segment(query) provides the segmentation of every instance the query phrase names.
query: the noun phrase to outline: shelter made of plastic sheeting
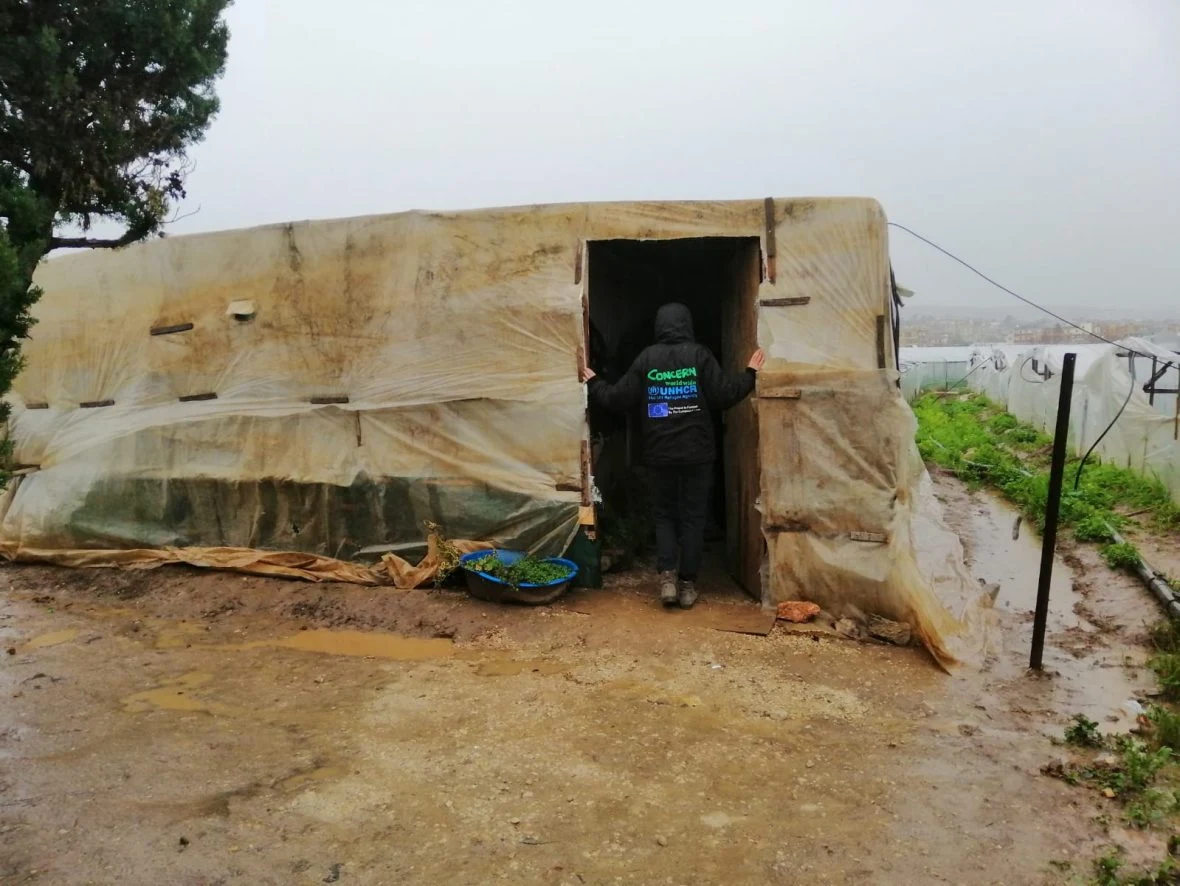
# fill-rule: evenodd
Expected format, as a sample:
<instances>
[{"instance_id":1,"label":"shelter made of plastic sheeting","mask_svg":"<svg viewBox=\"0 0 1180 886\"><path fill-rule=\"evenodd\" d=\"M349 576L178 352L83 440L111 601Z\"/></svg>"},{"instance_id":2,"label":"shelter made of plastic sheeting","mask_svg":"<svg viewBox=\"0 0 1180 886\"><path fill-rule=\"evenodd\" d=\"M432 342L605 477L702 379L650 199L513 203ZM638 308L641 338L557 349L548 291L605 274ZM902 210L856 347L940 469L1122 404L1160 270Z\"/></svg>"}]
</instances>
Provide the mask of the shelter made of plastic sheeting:
<instances>
[{"instance_id":1,"label":"shelter made of plastic sheeting","mask_svg":"<svg viewBox=\"0 0 1180 886\"><path fill-rule=\"evenodd\" d=\"M1130 339L1117 345L1058 346L1031 349L1009 360L995 361L974 374L967 384L1001 405L1018 418L1050 433L1055 425L1060 389L1061 358L1070 350L1079 354L1071 405L1069 446L1078 455L1089 449L1109 427L1095 451L1103 461L1128 468L1161 481L1176 501L1180 503L1180 411L1167 414L1151 403L1141 388L1148 378L1140 373L1151 366L1149 356L1155 352L1158 363L1180 360L1174 353L1157 350L1149 341ZM1126 354L1128 349L1143 354L1134 361L1136 377L1132 379Z\"/></svg>"},{"instance_id":2,"label":"shelter made of plastic sheeting","mask_svg":"<svg viewBox=\"0 0 1180 886\"><path fill-rule=\"evenodd\" d=\"M5 494L0 548L8 557L79 564L124 563L191 562L249 570L250 551L295 552L342 563L335 575L317 558L304 577L350 578L349 563L421 547L424 520L439 522L448 535L553 555L565 549L593 489L585 461L585 391L579 380L589 240L758 237L765 271L757 292L758 340L769 356L757 390L763 528L769 550L763 600L813 599L835 612L860 610L908 621L942 663L970 657L981 644L975 616L980 599L953 536L940 521L913 440L913 419L899 392L890 321L891 293L885 216L873 199L843 199L559 205L451 213L425 212L290 224L169 239L47 261L36 276L44 291L24 370L13 388L9 433L22 474Z\"/></svg>"},{"instance_id":3,"label":"shelter made of plastic sheeting","mask_svg":"<svg viewBox=\"0 0 1180 886\"><path fill-rule=\"evenodd\" d=\"M932 388L946 389L963 383L968 373L991 354L992 346L986 345L939 347L902 347L899 353L902 392L907 402L911 402L925 390Z\"/></svg>"}]
</instances>

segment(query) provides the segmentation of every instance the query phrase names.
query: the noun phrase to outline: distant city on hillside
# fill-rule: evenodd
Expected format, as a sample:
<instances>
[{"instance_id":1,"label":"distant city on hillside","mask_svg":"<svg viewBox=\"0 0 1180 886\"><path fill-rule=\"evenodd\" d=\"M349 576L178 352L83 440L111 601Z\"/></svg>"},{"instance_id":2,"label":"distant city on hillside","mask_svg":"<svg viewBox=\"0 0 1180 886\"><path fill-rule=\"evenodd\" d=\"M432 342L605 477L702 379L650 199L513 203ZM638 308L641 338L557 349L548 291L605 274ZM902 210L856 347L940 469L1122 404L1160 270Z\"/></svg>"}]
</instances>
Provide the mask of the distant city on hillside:
<instances>
[{"instance_id":1,"label":"distant city on hillside","mask_svg":"<svg viewBox=\"0 0 1180 886\"><path fill-rule=\"evenodd\" d=\"M1132 336L1180 336L1180 311L1154 310L1120 312L1110 308L1076 308L1054 307L1053 311L1083 328L1076 329L1032 308L1021 306L1010 311L965 307L918 306L909 301L901 312L901 346L965 346L979 343L1058 344L1094 342L1096 336L1115 341Z\"/></svg>"}]
</instances>

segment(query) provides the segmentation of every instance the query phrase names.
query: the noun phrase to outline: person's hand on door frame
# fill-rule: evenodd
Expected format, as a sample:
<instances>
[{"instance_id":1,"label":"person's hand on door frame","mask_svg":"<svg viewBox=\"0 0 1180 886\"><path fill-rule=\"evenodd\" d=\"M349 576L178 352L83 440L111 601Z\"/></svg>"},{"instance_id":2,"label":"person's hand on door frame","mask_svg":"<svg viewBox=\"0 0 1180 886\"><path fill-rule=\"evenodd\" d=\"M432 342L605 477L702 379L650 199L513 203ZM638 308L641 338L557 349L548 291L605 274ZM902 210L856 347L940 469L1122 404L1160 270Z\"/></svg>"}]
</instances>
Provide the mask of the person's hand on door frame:
<instances>
[{"instance_id":1,"label":"person's hand on door frame","mask_svg":"<svg viewBox=\"0 0 1180 886\"><path fill-rule=\"evenodd\" d=\"M748 363L748 367L756 372L761 370L765 363L765 352L759 347L752 355Z\"/></svg>"}]
</instances>

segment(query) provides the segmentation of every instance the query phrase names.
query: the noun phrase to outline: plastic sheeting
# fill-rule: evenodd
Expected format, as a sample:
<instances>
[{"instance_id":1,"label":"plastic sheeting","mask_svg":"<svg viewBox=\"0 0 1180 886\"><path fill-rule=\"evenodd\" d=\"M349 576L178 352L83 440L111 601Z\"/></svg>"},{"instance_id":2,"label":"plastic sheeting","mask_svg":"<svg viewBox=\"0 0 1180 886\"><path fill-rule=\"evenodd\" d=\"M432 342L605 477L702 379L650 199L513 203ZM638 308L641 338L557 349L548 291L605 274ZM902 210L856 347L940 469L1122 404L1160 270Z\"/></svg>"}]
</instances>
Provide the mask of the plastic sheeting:
<instances>
[{"instance_id":1,"label":"plastic sheeting","mask_svg":"<svg viewBox=\"0 0 1180 886\"><path fill-rule=\"evenodd\" d=\"M783 440L763 438L763 517L769 546L770 588L775 601L803 598L815 601L837 616L876 613L908 623L940 662L978 661L985 650L988 600L980 594L965 570L960 540L946 527L915 444L916 420L897 390L894 370L830 373L795 372L776 378L777 383L793 390L793 397L776 400L760 397L759 414L764 429L769 416L783 434Z\"/></svg>"},{"instance_id":2,"label":"plastic sheeting","mask_svg":"<svg viewBox=\"0 0 1180 886\"><path fill-rule=\"evenodd\" d=\"M1148 356L1155 354L1159 362L1178 361L1180 357L1141 339L1128 339L1117 346L1085 346L1075 349L1064 346L1031 349L1015 357L983 366L968 381L969 385L1000 404L1018 418L1050 433L1055 425L1060 388L1061 356L1070 350L1081 350L1086 356L1085 369L1080 358L1071 405L1069 445L1078 455L1088 450L1113 421L1113 425L1094 452L1106 462L1126 467L1158 479L1168 488L1174 500L1180 503L1180 413L1174 407L1170 415L1161 410L1162 401L1153 406L1141 389L1149 377L1150 359L1136 358L1136 379L1131 378L1126 357L1117 356L1128 348ZM1042 377L1044 366L1052 372L1047 380ZM1032 361L1036 360L1042 374L1035 373Z\"/></svg>"},{"instance_id":3,"label":"plastic sheeting","mask_svg":"<svg viewBox=\"0 0 1180 886\"><path fill-rule=\"evenodd\" d=\"M10 435L26 475L5 494L0 550L9 557L86 564L101 559L154 564L198 548L208 565L221 565L216 548L295 552L345 562L422 551L422 523L436 521L447 535L549 554L561 553L575 533L580 503L592 493L583 460L585 393L579 382L587 240L759 237L766 271L757 292L758 339L769 358L758 392L763 520L769 555L763 602L812 598L834 611L859 610L908 621L943 664L969 656L979 638L972 612L979 600L951 533L940 523L913 442L913 421L898 388L891 329L887 231L880 205L868 199L774 200L770 251L764 201L564 205L452 213L427 212L293 224L178 238L48 261L36 276L44 290L26 366L13 390Z\"/></svg>"}]
</instances>

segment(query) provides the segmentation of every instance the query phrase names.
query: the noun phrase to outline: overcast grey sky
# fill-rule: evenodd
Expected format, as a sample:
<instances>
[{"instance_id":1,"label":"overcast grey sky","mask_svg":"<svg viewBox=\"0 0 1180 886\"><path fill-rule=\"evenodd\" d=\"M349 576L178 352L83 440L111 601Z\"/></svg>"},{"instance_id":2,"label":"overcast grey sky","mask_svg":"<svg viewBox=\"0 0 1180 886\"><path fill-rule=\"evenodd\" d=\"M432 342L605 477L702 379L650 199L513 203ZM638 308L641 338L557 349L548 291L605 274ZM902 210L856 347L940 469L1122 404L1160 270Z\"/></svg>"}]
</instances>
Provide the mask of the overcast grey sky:
<instances>
[{"instance_id":1,"label":"overcast grey sky","mask_svg":"<svg viewBox=\"0 0 1180 886\"><path fill-rule=\"evenodd\" d=\"M559 201L869 195L880 199L890 217L939 241L1028 296L1054 304L1180 308L1180 0L1025 0L1018 2L747 0L743 2L500 0L238 0L228 13L232 36L220 114L193 155L197 163L183 211L201 210L170 228L175 233L418 208L463 208ZM891 246L899 278L926 303L1003 305L1007 298L896 231Z\"/></svg>"}]
</instances>

